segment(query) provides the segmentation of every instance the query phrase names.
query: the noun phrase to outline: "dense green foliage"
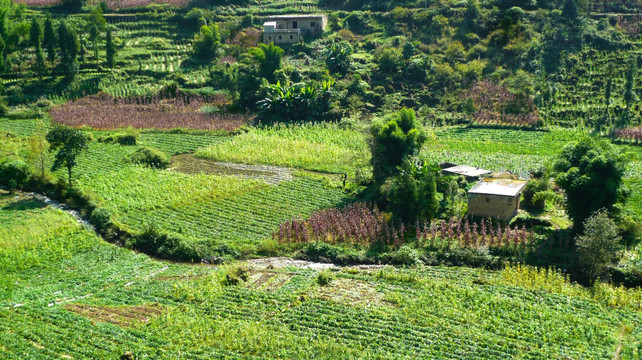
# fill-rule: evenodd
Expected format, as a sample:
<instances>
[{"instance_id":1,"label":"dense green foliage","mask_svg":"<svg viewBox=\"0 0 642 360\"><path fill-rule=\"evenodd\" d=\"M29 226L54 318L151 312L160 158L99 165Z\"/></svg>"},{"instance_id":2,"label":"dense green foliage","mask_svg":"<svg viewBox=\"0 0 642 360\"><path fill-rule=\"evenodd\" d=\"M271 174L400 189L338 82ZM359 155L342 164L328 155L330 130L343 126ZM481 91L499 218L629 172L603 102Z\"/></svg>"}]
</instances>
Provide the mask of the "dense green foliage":
<instances>
[{"instance_id":1,"label":"dense green foliage","mask_svg":"<svg viewBox=\"0 0 642 360\"><path fill-rule=\"evenodd\" d=\"M130 155L129 161L136 164L140 164L155 168L164 169L169 165L169 161L167 157L164 153L157 149L146 147L142 147L137 150Z\"/></svg>"},{"instance_id":2,"label":"dense green foliage","mask_svg":"<svg viewBox=\"0 0 642 360\"><path fill-rule=\"evenodd\" d=\"M577 232L581 232L584 221L594 212L603 208L611 211L616 201L624 201L626 195L621 187L622 179L626 169L626 161L620 152L609 144L590 137L585 137L576 143L567 145L560 154L554 165L554 169L557 173L556 182L565 192L566 196L567 210Z\"/></svg>"},{"instance_id":3,"label":"dense green foliage","mask_svg":"<svg viewBox=\"0 0 642 360\"><path fill-rule=\"evenodd\" d=\"M371 134L371 150L372 154L371 161L373 168L373 173L374 177L377 181L381 181L396 172L396 168L402 164L402 161L410 156L417 154L426 140L427 136L417 122L414 111L410 109L402 109L396 113L373 124L370 130Z\"/></svg>"},{"instance_id":4,"label":"dense green foliage","mask_svg":"<svg viewBox=\"0 0 642 360\"><path fill-rule=\"evenodd\" d=\"M51 145L51 149L57 151L55 155L55 160L50 170L55 171L63 167L66 167L67 171L69 186L72 187L72 170L77 164L77 158L80 153L88 148L87 142L88 140L85 134L78 130L62 127L57 127L47 132L46 139Z\"/></svg>"},{"instance_id":5,"label":"dense green foliage","mask_svg":"<svg viewBox=\"0 0 642 360\"><path fill-rule=\"evenodd\" d=\"M578 260L582 269L590 279L596 279L607 274L607 269L611 266L616 264L619 259L618 252L621 248L620 239L615 222L609 218L607 211L601 210L591 215L584 223L584 234L577 237L576 241Z\"/></svg>"}]
</instances>

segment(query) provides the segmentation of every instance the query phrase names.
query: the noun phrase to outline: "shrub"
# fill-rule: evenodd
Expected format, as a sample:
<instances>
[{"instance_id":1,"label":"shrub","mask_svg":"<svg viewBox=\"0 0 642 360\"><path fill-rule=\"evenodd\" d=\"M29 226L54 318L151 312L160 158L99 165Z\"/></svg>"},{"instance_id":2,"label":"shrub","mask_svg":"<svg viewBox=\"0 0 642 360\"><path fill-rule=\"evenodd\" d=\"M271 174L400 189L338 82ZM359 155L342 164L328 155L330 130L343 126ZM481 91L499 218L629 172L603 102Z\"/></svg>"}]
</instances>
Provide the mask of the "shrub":
<instances>
[{"instance_id":1,"label":"shrub","mask_svg":"<svg viewBox=\"0 0 642 360\"><path fill-rule=\"evenodd\" d=\"M100 234L105 234L113 225L111 218L112 215L110 210L106 208L99 208L94 210L91 214L89 221L96 229Z\"/></svg>"},{"instance_id":2,"label":"shrub","mask_svg":"<svg viewBox=\"0 0 642 360\"><path fill-rule=\"evenodd\" d=\"M28 164L21 160L14 160L0 164L0 184L11 185L11 179L16 183L14 185L16 189L23 184L28 178L30 174L30 169Z\"/></svg>"},{"instance_id":3,"label":"shrub","mask_svg":"<svg viewBox=\"0 0 642 360\"><path fill-rule=\"evenodd\" d=\"M617 227L614 221L610 219L606 210L599 210L587 219L584 224L584 234L576 237L577 259L580 269L590 280L594 280L607 274L608 268L612 265L616 264L619 259L618 253L620 249L620 238L617 232Z\"/></svg>"},{"instance_id":4,"label":"shrub","mask_svg":"<svg viewBox=\"0 0 642 360\"><path fill-rule=\"evenodd\" d=\"M137 141L137 135L135 134L121 134L116 137L117 142L121 145L125 145L130 146L136 145Z\"/></svg>"},{"instance_id":5,"label":"shrub","mask_svg":"<svg viewBox=\"0 0 642 360\"><path fill-rule=\"evenodd\" d=\"M157 149L147 147L143 147L133 152L129 157L129 161L133 163L140 164L155 168L164 169L169 165L169 161L167 157L164 153Z\"/></svg>"},{"instance_id":6,"label":"shrub","mask_svg":"<svg viewBox=\"0 0 642 360\"><path fill-rule=\"evenodd\" d=\"M333 275L328 271L322 271L318 273L318 275L316 281L318 285L323 286L330 284L333 279Z\"/></svg>"},{"instance_id":7,"label":"shrub","mask_svg":"<svg viewBox=\"0 0 642 360\"><path fill-rule=\"evenodd\" d=\"M540 179L534 179L528 182L524 188L523 192L524 200L525 205L534 207L538 209L544 208L545 202L545 198L539 201L535 201L535 195L541 192L549 191L549 184L548 179L542 178Z\"/></svg>"}]
</instances>

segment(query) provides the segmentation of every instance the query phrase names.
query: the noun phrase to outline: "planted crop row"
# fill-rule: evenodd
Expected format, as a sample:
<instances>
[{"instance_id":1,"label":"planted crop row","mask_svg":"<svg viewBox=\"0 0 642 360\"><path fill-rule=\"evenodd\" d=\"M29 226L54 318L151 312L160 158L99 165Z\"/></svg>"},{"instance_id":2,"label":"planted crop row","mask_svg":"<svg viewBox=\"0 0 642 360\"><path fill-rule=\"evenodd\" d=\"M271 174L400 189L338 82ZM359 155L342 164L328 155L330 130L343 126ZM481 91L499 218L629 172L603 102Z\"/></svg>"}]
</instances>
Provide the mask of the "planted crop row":
<instances>
[{"instance_id":1,"label":"planted crop row","mask_svg":"<svg viewBox=\"0 0 642 360\"><path fill-rule=\"evenodd\" d=\"M319 181L301 178L264 189L249 192L236 196L174 208L168 208L150 212L132 213L122 221L135 227L142 228L147 222L152 221L161 229L185 235L195 239L206 240L220 240L226 242L237 240L255 242L269 237L272 232L280 223L295 216L307 216L313 211L321 208L334 206L342 201L346 197L341 190L324 188Z\"/></svg>"}]
</instances>

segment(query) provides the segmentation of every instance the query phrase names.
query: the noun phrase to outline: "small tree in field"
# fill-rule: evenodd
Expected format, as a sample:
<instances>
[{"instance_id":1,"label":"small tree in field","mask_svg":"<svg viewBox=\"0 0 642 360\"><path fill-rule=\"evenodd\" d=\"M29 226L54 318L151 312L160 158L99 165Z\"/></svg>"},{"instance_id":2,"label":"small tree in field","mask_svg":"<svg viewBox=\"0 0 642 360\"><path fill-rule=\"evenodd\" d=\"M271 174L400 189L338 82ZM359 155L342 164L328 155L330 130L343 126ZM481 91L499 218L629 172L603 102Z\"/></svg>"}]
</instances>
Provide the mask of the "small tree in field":
<instances>
[{"instance_id":1,"label":"small tree in field","mask_svg":"<svg viewBox=\"0 0 642 360\"><path fill-rule=\"evenodd\" d=\"M88 148L87 144L88 140L86 136L81 131L63 127L58 127L49 131L46 136L46 140L51 144L51 150L57 150L54 163L50 171L55 171L63 167L67 167L69 186L72 187L72 168L77 165L77 156L84 150Z\"/></svg>"},{"instance_id":2,"label":"small tree in field","mask_svg":"<svg viewBox=\"0 0 642 360\"><path fill-rule=\"evenodd\" d=\"M598 279L606 274L609 266L616 264L619 259L618 252L621 247L616 225L614 221L610 219L606 210L603 209L596 212L584 222L584 234L577 237L576 242L578 262L582 271L592 280Z\"/></svg>"},{"instance_id":3,"label":"small tree in field","mask_svg":"<svg viewBox=\"0 0 642 360\"><path fill-rule=\"evenodd\" d=\"M44 122L40 120L37 125L37 128L33 135L29 136L28 142L29 158L40 171L43 178L45 177L45 171L46 155L49 149L50 145L46 138Z\"/></svg>"}]
</instances>

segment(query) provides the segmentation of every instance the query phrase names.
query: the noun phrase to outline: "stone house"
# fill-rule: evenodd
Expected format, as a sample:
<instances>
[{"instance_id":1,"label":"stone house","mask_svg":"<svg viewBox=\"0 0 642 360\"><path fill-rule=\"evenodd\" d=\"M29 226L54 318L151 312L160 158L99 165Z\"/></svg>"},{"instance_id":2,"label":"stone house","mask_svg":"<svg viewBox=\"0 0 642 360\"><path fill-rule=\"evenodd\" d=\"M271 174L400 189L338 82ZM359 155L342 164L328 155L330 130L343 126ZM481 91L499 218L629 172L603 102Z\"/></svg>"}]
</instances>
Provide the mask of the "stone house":
<instances>
[{"instance_id":1,"label":"stone house","mask_svg":"<svg viewBox=\"0 0 642 360\"><path fill-rule=\"evenodd\" d=\"M273 42L276 44L290 44L299 42L302 36L320 36L324 31L327 24L327 15L279 15L277 16L269 16L264 24L263 42L268 43Z\"/></svg>"},{"instance_id":2,"label":"stone house","mask_svg":"<svg viewBox=\"0 0 642 360\"><path fill-rule=\"evenodd\" d=\"M488 217L504 221L510 220L519 210L521 194L524 187L527 181L509 179L483 178L468 191L468 215L483 217Z\"/></svg>"}]
</instances>

